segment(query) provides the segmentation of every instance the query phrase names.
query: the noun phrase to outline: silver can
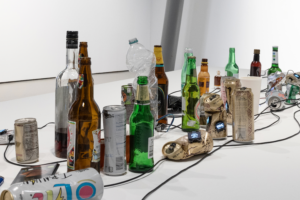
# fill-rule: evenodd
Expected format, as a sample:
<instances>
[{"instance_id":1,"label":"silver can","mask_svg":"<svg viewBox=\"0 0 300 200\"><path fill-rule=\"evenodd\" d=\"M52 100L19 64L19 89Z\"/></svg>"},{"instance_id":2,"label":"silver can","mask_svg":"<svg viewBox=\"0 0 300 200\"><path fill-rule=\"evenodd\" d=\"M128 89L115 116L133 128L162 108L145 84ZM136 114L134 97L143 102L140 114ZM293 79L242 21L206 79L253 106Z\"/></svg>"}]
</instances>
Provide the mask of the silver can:
<instances>
[{"instance_id":1,"label":"silver can","mask_svg":"<svg viewBox=\"0 0 300 200\"><path fill-rule=\"evenodd\" d=\"M38 161L39 157L39 147L38 134L37 123L35 118L24 118L16 120L15 121L14 127L15 129L15 141L16 159L18 163L30 163Z\"/></svg>"},{"instance_id":2,"label":"silver can","mask_svg":"<svg viewBox=\"0 0 300 200\"><path fill-rule=\"evenodd\" d=\"M103 172L108 175L121 175L125 174L127 169L126 158L126 110L124 106L120 105L113 105L109 106L105 106L103 109L104 136L105 140L105 146L104 165Z\"/></svg>"}]
</instances>

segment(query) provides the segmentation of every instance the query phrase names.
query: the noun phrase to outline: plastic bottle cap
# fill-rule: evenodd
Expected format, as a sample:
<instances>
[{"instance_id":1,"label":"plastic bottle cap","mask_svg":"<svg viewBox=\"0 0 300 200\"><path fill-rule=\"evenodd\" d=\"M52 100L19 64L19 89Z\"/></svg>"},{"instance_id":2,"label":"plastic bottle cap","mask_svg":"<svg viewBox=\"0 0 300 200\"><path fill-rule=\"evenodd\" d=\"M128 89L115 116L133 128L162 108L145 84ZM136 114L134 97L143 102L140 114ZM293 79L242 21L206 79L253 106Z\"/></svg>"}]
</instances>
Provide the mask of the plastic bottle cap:
<instances>
[{"instance_id":1,"label":"plastic bottle cap","mask_svg":"<svg viewBox=\"0 0 300 200\"><path fill-rule=\"evenodd\" d=\"M220 75L220 71L217 71L217 75Z\"/></svg>"},{"instance_id":2,"label":"plastic bottle cap","mask_svg":"<svg viewBox=\"0 0 300 200\"><path fill-rule=\"evenodd\" d=\"M193 50L190 48L186 48L185 51L185 53L193 53Z\"/></svg>"},{"instance_id":3,"label":"plastic bottle cap","mask_svg":"<svg viewBox=\"0 0 300 200\"><path fill-rule=\"evenodd\" d=\"M134 38L129 40L129 44L133 44L138 42L137 38Z\"/></svg>"},{"instance_id":4,"label":"plastic bottle cap","mask_svg":"<svg viewBox=\"0 0 300 200\"><path fill-rule=\"evenodd\" d=\"M208 59L204 58L203 58L202 61L202 63L206 63L207 65Z\"/></svg>"},{"instance_id":5,"label":"plastic bottle cap","mask_svg":"<svg viewBox=\"0 0 300 200\"><path fill-rule=\"evenodd\" d=\"M260 54L260 50L258 49L254 49L254 54Z\"/></svg>"}]
</instances>

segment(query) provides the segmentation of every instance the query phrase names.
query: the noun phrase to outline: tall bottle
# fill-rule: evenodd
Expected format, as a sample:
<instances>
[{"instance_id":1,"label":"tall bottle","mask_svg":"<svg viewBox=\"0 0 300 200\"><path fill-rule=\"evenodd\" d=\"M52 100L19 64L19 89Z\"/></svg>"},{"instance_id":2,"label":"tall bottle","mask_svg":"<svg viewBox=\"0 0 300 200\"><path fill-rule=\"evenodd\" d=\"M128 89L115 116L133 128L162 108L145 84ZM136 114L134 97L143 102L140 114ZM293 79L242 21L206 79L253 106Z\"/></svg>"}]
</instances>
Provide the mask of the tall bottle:
<instances>
[{"instance_id":1,"label":"tall bottle","mask_svg":"<svg viewBox=\"0 0 300 200\"><path fill-rule=\"evenodd\" d=\"M95 169L100 172L100 152L101 114L97 104L94 99L94 88L92 79L91 64L91 59L87 57L82 57L80 61L80 66L78 82L78 93L76 101L73 104L70 109L68 117L69 122L68 137L68 157L67 161L68 171L78 170L83 169L90 167Z\"/></svg>"},{"instance_id":2,"label":"tall bottle","mask_svg":"<svg viewBox=\"0 0 300 200\"><path fill-rule=\"evenodd\" d=\"M198 103L200 96L200 91L197 83L196 62L196 58L195 56L191 56L189 57L188 58L188 65L186 75L186 83L183 89L182 96L182 109L183 113L182 120L182 130L186 132L194 131L195 130L199 130L199 119L198 121L196 115L197 110L196 106Z\"/></svg>"},{"instance_id":3,"label":"tall bottle","mask_svg":"<svg viewBox=\"0 0 300 200\"><path fill-rule=\"evenodd\" d=\"M202 96L204 94L209 92L210 76L209 72L208 71L208 59L204 59L206 58L202 59L201 66L201 70L198 75L198 83L200 91L200 96Z\"/></svg>"},{"instance_id":4,"label":"tall bottle","mask_svg":"<svg viewBox=\"0 0 300 200\"><path fill-rule=\"evenodd\" d=\"M88 48L88 43L86 42L80 42L79 49L78 59L78 63L79 63L81 58L86 57L88 57L88 51L87 46Z\"/></svg>"},{"instance_id":5,"label":"tall bottle","mask_svg":"<svg viewBox=\"0 0 300 200\"><path fill-rule=\"evenodd\" d=\"M273 46L272 59L272 65L270 69L268 71L268 75L269 75L278 71L281 72L282 72L280 68L279 69L278 58L278 46Z\"/></svg>"},{"instance_id":6,"label":"tall bottle","mask_svg":"<svg viewBox=\"0 0 300 200\"><path fill-rule=\"evenodd\" d=\"M229 60L227 65L226 66L225 71L227 72L227 76L239 78L239 68L237 64L236 65L235 56L235 48L230 48L229 51Z\"/></svg>"},{"instance_id":7,"label":"tall bottle","mask_svg":"<svg viewBox=\"0 0 300 200\"><path fill-rule=\"evenodd\" d=\"M188 62L188 58L189 56L193 56L193 50L190 48L186 48L184 54L184 63L182 68L181 77L181 93L183 90L183 88L186 82L186 73Z\"/></svg>"},{"instance_id":8,"label":"tall bottle","mask_svg":"<svg viewBox=\"0 0 300 200\"><path fill-rule=\"evenodd\" d=\"M145 76L139 76L137 82L138 83L137 87L136 98L135 102L134 109L130 117L130 154L129 171L141 173L145 172L151 169L154 165L153 156L154 122L154 118L151 112L149 95L148 86L148 78Z\"/></svg>"},{"instance_id":9,"label":"tall bottle","mask_svg":"<svg viewBox=\"0 0 300 200\"><path fill-rule=\"evenodd\" d=\"M254 56L253 60L251 64L250 72L250 76L256 76L260 77L261 75L261 70L260 55L260 50L258 49L254 49Z\"/></svg>"},{"instance_id":10,"label":"tall bottle","mask_svg":"<svg viewBox=\"0 0 300 200\"><path fill-rule=\"evenodd\" d=\"M155 75L158 81L158 118L160 118L165 115L167 114L168 104L168 90L169 82L166 74L164 68L164 64L163 60L162 49L161 45L155 45L154 48L154 53L156 57L156 62ZM168 122L167 118L165 118L160 120L157 123L168 124Z\"/></svg>"},{"instance_id":11,"label":"tall bottle","mask_svg":"<svg viewBox=\"0 0 300 200\"><path fill-rule=\"evenodd\" d=\"M59 73L56 79L55 102L55 156L61 158L67 158L67 142L68 120L68 113L70 107L76 99L77 88L78 70L77 55L78 57L78 31L67 31L66 42L66 67L63 71Z\"/></svg>"}]
</instances>

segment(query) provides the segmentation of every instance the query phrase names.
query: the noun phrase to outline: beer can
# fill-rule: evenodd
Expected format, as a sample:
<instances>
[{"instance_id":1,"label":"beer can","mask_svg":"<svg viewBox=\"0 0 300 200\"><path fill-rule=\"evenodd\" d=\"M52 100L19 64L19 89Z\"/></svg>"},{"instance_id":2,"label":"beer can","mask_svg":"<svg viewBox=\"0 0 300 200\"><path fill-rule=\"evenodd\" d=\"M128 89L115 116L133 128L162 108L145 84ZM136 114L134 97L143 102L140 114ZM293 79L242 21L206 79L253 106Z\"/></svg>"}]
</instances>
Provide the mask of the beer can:
<instances>
[{"instance_id":1,"label":"beer can","mask_svg":"<svg viewBox=\"0 0 300 200\"><path fill-rule=\"evenodd\" d=\"M124 106L120 105L113 105L109 106L105 106L103 109L103 122L104 126L105 148L104 167L103 172L108 175L121 175L125 173L127 169L126 160L126 110Z\"/></svg>"},{"instance_id":2,"label":"beer can","mask_svg":"<svg viewBox=\"0 0 300 200\"><path fill-rule=\"evenodd\" d=\"M225 107L227 114L227 122L228 124L232 124L233 122L232 118L233 112L233 100L235 93L236 89L241 87L240 79L238 79L234 77L229 77L231 78L227 78L224 82L226 98Z\"/></svg>"},{"instance_id":3,"label":"beer can","mask_svg":"<svg viewBox=\"0 0 300 200\"><path fill-rule=\"evenodd\" d=\"M234 122L232 126L233 134L233 140L237 142L250 142L254 140L254 113L253 108L254 104L253 95L251 88L247 88L243 87L244 88L238 88L235 93L233 103L233 118Z\"/></svg>"},{"instance_id":4,"label":"beer can","mask_svg":"<svg viewBox=\"0 0 300 200\"><path fill-rule=\"evenodd\" d=\"M285 101L285 104L294 104L298 102L298 100L296 100L296 96L299 92L299 87L295 85L289 84L287 84L286 87L287 91L286 89L286 95L288 100Z\"/></svg>"},{"instance_id":5,"label":"beer can","mask_svg":"<svg viewBox=\"0 0 300 200\"><path fill-rule=\"evenodd\" d=\"M129 124L129 119L133 111L135 99L134 91L131 83L128 83L128 85L122 85L121 88L121 92L122 96L121 99L121 103L126 109L126 124Z\"/></svg>"},{"instance_id":6,"label":"beer can","mask_svg":"<svg viewBox=\"0 0 300 200\"><path fill-rule=\"evenodd\" d=\"M0 200L22 200L37 199L41 200L45 199L50 200L56 199L57 200L72 200L95 199L101 199L103 195L104 185L101 176L98 171L92 168L88 168L80 170L59 174L32 180L13 184L7 190L3 190L0 197Z\"/></svg>"},{"instance_id":7,"label":"beer can","mask_svg":"<svg viewBox=\"0 0 300 200\"><path fill-rule=\"evenodd\" d=\"M196 108L195 113L196 118L199 122L200 128L206 129L206 123L207 119L205 115L204 106L204 102L203 102L206 97L210 95L210 93L207 93L203 94L200 98L200 99L197 103L195 107Z\"/></svg>"},{"instance_id":8,"label":"beer can","mask_svg":"<svg viewBox=\"0 0 300 200\"><path fill-rule=\"evenodd\" d=\"M14 129L15 127L15 143L16 159L18 163L30 163L38 161L39 157L39 147L38 134L37 123L35 118L21 118L23 119L19 119L15 120Z\"/></svg>"}]
</instances>

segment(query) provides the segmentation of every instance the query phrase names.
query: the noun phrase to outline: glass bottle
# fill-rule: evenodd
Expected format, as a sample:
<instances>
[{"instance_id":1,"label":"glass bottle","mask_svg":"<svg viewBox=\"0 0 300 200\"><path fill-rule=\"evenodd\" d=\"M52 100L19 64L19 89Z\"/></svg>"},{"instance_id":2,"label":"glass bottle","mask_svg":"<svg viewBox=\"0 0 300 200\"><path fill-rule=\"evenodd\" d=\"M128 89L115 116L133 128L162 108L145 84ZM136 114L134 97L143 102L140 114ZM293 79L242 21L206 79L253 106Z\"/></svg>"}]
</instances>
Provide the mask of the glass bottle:
<instances>
[{"instance_id":1,"label":"glass bottle","mask_svg":"<svg viewBox=\"0 0 300 200\"><path fill-rule=\"evenodd\" d=\"M81 58L84 57L88 57L88 49L87 51L88 43L86 42L80 42L79 49L78 59L78 63L79 63Z\"/></svg>"},{"instance_id":2,"label":"glass bottle","mask_svg":"<svg viewBox=\"0 0 300 200\"><path fill-rule=\"evenodd\" d=\"M273 46L272 59L272 65L270 69L268 71L268 75L269 75L278 71L281 72L282 72L280 68L279 69L278 58L278 46Z\"/></svg>"},{"instance_id":3,"label":"glass bottle","mask_svg":"<svg viewBox=\"0 0 300 200\"><path fill-rule=\"evenodd\" d=\"M227 71L227 76L239 78L239 68L235 61L235 48L230 48L229 51L229 60L227 65L226 66L225 71Z\"/></svg>"},{"instance_id":4,"label":"glass bottle","mask_svg":"<svg viewBox=\"0 0 300 200\"><path fill-rule=\"evenodd\" d=\"M200 95L201 97L204 93L208 93L209 92L210 76L209 72L208 71L208 59L204 59L206 58L202 59L201 66L201 70L198 75L198 83L200 91Z\"/></svg>"},{"instance_id":5,"label":"glass bottle","mask_svg":"<svg viewBox=\"0 0 300 200\"><path fill-rule=\"evenodd\" d=\"M154 53L156 57L156 62L155 75L158 81L158 118L159 118L167 114L168 104L168 90L169 82L166 74L164 68L164 64L163 60L162 49L161 45L155 45L154 48ZM158 123L167 124L168 124L167 116L166 118L159 120Z\"/></svg>"},{"instance_id":6,"label":"glass bottle","mask_svg":"<svg viewBox=\"0 0 300 200\"><path fill-rule=\"evenodd\" d=\"M181 77L181 93L183 90L183 88L186 82L186 73L188 62L188 58L189 56L193 56L193 50L190 48L186 48L184 54L184 63L182 68Z\"/></svg>"},{"instance_id":7,"label":"glass bottle","mask_svg":"<svg viewBox=\"0 0 300 200\"><path fill-rule=\"evenodd\" d=\"M254 49L254 56L253 60L251 64L250 72L250 76L255 76L260 77L261 75L261 64L259 58L260 60L260 50L258 49Z\"/></svg>"},{"instance_id":8,"label":"glass bottle","mask_svg":"<svg viewBox=\"0 0 300 200\"><path fill-rule=\"evenodd\" d=\"M56 79L55 100L55 156L61 158L67 158L67 142L68 120L68 113L70 107L76 99L77 87L78 71L78 67L77 58L78 54L77 50L78 46L78 31L67 31L66 42L66 67L63 71L59 73Z\"/></svg>"},{"instance_id":9,"label":"glass bottle","mask_svg":"<svg viewBox=\"0 0 300 200\"><path fill-rule=\"evenodd\" d=\"M186 75L186 83L183 89L182 96L182 109L183 113L182 120L182 130L186 132L190 132L195 130L199 130L199 121L196 116L197 112L197 106L195 105L199 104L200 92L197 82L196 63L196 58L195 56L192 56L188 57L188 63Z\"/></svg>"},{"instance_id":10,"label":"glass bottle","mask_svg":"<svg viewBox=\"0 0 300 200\"><path fill-rule=\"evenodd\" d=\"M140 173L146 172L151 169L154 165L153 156L154 122L154 118L151 113L149 96L148 83L148 78L145 76L139 76L137 82L138 83L137 87L136 98L133 112L130 117L130 154L129 171Z\"/></svg>"},{"instance_id":11,"label":"glass bottle","mask_svg":"<svg viewBox=\"0 0 300 200\"><path fill-rule=\"evenodd\" d=\"M91 66L91 59L87 57L82 57L80 61L80 66L78 82L78 93L76 101L74 102L69 111L68 120L69 120L68 139L68 156L67 161L68 171L78 170L83 169L90 167L95 169L100 172L100 147L101 139L100 135L101 131L101 113L99 109L97 104L94 99L94 88L92 79Z\"/></svg>"},{"instance_id":12,"label":"glass bottle","mask_svg":"<svg viewBox=\"0 0 300 200\"><path fill-rule=\"evenodd\" d=\"M217 74L214 78L214 87L215 89L220 88L221 88L221 78L220 71L217 71Z\"/></svg>"}]
</instances>

